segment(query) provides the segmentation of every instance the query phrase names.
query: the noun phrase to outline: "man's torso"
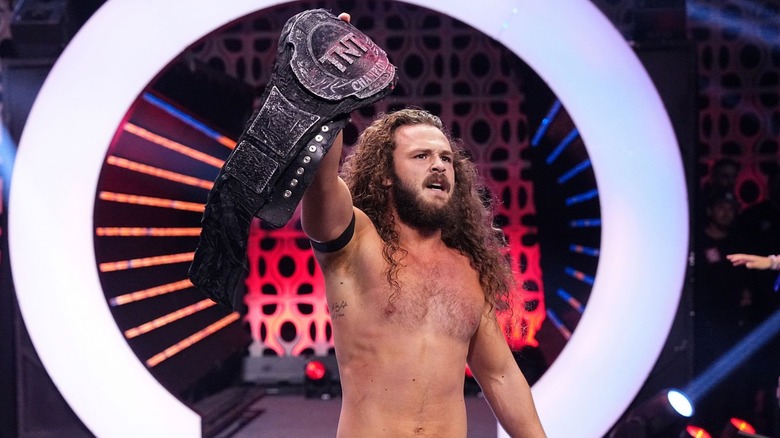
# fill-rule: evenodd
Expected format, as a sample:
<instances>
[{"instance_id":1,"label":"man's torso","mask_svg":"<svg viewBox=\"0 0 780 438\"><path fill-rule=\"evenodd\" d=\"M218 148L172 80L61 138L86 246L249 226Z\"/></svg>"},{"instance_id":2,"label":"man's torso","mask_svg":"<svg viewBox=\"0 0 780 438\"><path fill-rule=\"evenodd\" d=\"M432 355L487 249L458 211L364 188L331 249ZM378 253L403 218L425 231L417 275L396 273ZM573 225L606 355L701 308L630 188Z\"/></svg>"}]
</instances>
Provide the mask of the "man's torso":
<instances>
[{"instance_id":1,"label":"man's torso","mask_svg":"<svg viewBox=\"0 0 780 438\"><path fill-rule=\"evenodd\" d=\"M326 281L327 293L343 390L343 403L338 436L465 436L466 428L463 395L464 368L470 340L480 323L485 307L485 301L478 276L465 257L452 250L424 253L409 247L405 256L397 255L401 266L397 277L398 287L391 286L387 278L387 264L382 256L382 242L374 228L370 227L342 253L325 260L321 259Z\"/></svg>"}]
</instances>

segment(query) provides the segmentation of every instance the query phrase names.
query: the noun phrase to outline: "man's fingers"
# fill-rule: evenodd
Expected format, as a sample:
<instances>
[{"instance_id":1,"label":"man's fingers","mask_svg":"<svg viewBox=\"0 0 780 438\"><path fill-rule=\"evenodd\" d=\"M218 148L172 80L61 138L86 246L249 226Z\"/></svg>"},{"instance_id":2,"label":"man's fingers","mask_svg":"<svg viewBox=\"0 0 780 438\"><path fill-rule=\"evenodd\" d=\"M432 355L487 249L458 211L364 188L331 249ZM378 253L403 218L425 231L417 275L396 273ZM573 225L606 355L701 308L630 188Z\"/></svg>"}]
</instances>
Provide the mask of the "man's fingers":
<instances>
[{"instance_id":1,"label":"man's fingers","mask_svg":"<svg viewBox=\"0 0 780 438\"><path fill-rule=\"evenodd\" d=\"M348 23L350 23L351 18L350 14L343 12L338 15L338 18Z\"/></svg>"}]
</instances>

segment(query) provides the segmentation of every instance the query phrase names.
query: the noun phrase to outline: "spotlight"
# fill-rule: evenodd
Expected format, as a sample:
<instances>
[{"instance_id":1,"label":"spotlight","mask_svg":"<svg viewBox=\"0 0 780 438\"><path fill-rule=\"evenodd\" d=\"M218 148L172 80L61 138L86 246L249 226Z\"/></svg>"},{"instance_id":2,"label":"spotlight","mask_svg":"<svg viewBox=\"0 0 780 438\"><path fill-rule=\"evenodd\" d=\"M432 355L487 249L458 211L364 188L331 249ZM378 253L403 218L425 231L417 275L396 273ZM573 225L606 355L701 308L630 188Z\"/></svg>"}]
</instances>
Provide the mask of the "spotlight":
<instances>
[{"instance_id":1,"label":"spotlight","mask_svg":"<svg viewBox=\"0 0 780 438\"><path fill-rule=\"evenodd\" d=\"M630 412L628 416L613 429L610 438L637 438L666 437L679 435L684 429L684 419L693 416L693 406L689 398L679 390L673 389L668 389L660 392Z\"/></svg>"},{"instance_id":2,"label":"spotlight","mask_svg":"<svg viewBox=\"0 0 780 438\"><path fill-rule=\"evenodd\" d=\"M756 429L746 421L732 416L727 424L722 436L724 438L735 438L739 437L756 438L769 438L762 435L757 434Z\"/></svg>"},{"instance_id":3,"label":"spotlight","mask_svg":"<svg viewBox=\"0 0 780 438\"><path fill-rule=\"evenodd\" d=\"M670 406L674 409L675 412L684 417L688 418L693 415L694 409L691 401L684 393L676 389L672 389L667 392L666 396Z\"/></svg>"},{"instance_id":4,"label":"spotlight","mask_svg":"<svg viewBox=\"0 0 780 438\"><path fill-rule=\"evenodd\" d=\"M322 361L316 360L311 360L305 364L304 377L304 397L309 398L318 397L324 399L329 399L332 395L332 373Z\"/></svg>"},{"instance_id":5,"label":"spotlight","mask_svg":"<svg viewBox=\"0 0 780 438\"><path fill-rule=\"evenodd\" d=\"M744 432L750 434L756 434L756 431L754 427L745 421L738 418L732 417L729 422L730 424L740 432Z\"/></svg>"},{"instance_id":6,"label":"spotlight","mask_svg":"<svg viewBox=\"0 0 780 438\"><path fill-rule=\"evenodd\" d=\"M682 436L687 436L693 438L711 438L711 435L704 429L700 427L692 425L687 425L685 432L687 435Z\"/></svg>"},{"instance_id":7,"label":"spotlight","mask_svg":"<svg viewBox=\"0 0 780 438\"><path fill-rule=\"evenodd\" d=\"M304 394L306 398L319 398L326 400L334 396L340 396L341 392L340 377L338 365L335 355L329 353L328 355L311 357L306 360L303 371L303 384Z\"/></svg>"},{"instance_id":8,"label":"spotlight","mask_svg":"<svg viewBox=\"0 0 780 438\"><path fill-rule=\"evenodd\" d=\"M323 379L327 373L327 369L323 363L316 360L312 360L306 364L305 371L305 377L313 381L319 381Z\"/></svg>"}]
</instances>

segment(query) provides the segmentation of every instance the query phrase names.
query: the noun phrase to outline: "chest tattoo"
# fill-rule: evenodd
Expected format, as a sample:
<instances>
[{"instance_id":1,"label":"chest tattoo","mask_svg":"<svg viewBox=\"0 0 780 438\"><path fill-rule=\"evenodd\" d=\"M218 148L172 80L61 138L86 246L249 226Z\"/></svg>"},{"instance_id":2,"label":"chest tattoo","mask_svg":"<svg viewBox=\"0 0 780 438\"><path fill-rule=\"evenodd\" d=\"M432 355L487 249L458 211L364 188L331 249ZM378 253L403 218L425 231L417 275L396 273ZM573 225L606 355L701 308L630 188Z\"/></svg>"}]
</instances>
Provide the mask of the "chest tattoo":
<instances>
[{"instance_id":1,"label":"chest tattoo","mask_svg":"<svg viewBox=\"0 0 780 438\"><path fill-rule=\"evenodd\" d=\"M347 306L347 302L343 300L332 304L329 309L330 313L331 319L337 319L345 315L345 309Z\"/></svg>"}]
</instances>

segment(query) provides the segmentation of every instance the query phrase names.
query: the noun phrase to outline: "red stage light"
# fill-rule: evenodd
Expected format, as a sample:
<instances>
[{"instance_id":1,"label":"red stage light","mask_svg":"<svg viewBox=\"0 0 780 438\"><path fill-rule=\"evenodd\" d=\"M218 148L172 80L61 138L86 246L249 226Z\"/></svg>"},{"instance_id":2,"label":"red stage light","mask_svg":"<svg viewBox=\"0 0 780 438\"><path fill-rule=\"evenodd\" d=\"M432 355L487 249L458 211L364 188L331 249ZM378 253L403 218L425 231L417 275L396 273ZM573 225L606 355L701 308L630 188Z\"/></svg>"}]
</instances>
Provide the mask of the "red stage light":
<instances>
[{"instance_id":1,"label":"red stage light","mask_svg":"<svg viewBox=\"0 0 780 438\"><path fill-rule=\"evenodd\" d=\"M697 426L690 425L686 427L686 431L688 435L694 438L711 438L711 436L707 431L702 428Z\"/></svg>"},{"instance_id":2,"label":"red stage light","mask_svg":"<svg viewBox=\"0 0 780 438\"><path fill-rule=\"evenodd\" d=\"M755 434L756 432L755 428L751 425L745 421L735 417L733 417L729 420L731 424L740 431L745 432L751 434Z\"/></svg>"},{"instance_id":3,"label":"red stage light","mask_svg":"<svg viewBox=\"0 0 780 438\"><path fill-rule=\"evenodd\" d=\"M322 362L314 360L307 363L305 369L305 374L308 379L316 381L321 380L325 376L326 372L326 366Z\"/></svg>"}]
</instances>

